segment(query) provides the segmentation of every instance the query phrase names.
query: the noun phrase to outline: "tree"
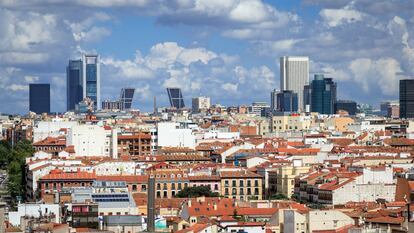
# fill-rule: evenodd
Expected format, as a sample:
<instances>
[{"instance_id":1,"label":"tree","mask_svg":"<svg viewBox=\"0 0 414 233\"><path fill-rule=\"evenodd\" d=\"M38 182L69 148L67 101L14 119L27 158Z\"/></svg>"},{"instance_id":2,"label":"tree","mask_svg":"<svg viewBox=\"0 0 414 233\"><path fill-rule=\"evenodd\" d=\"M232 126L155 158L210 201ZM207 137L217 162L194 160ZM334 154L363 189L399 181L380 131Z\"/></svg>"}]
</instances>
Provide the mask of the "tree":
<instances>
[{"instance_id":1,"label":"tree","mask_svg":"<svg viewBox=\"0 0 414 233\"><path fill-rule=\"evenodd\" d=\"M17 143L14 147L10 149L4 142L0 143L0 148L0 153L7 153L6 155L0 154L2 157L2 159L7 158L6 161L8 176L8 182L7 187L9 194L13 197L22 196L20 197L24 198L25 187L26 183L25 164L25 159L33 155L34 150L30 141L26 140L22 140Z\"/></svg>"},{"instance_id":2,"label":"tree","mask_svg":"<svg viewBox=\"0 0 414 233\"><path fill-rule=\"evenodd\" d=\"M280 193L276 193L278 194L273 194L270 199L273 200L286 200L290 199L285 195Z\"/></svg>"},{"instance_id":3,"label":"tree","mask_svg":"<svg viewBox=\"0 0 414 233\"><path fill-rule=\"evenodd\" d=\"M0 141L0 169L3 168L5 168L9 162L9 161L11 154L11 147L9 143L5 140L1 140L3 141Z\"/></svg>"},{"instance_id":4,"label":"tree","mask_svg":"<svg viewBox=\"0 0 414 233\"><path fill-rule=\"evenodd\" d=\"M219 193L211 191L210 186L196 186L192 187L186 187L180 191L176 194L176 197L181 198L194 198L203 196L208 197L218 197L219 195Z\"/></svg>"}]
</instances>

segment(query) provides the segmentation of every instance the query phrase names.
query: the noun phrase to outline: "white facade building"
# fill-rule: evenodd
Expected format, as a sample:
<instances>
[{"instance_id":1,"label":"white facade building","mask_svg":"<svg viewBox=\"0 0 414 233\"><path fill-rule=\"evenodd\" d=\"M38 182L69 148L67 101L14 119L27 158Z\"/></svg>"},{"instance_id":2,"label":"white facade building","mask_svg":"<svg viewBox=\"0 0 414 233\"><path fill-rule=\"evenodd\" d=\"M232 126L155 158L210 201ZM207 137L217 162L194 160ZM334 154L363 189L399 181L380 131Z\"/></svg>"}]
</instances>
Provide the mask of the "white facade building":
<instances>
[{"instance_id":1,"label":"white facade building","mask_svg":"<svg viewBox=\"0 0 414 233\"><path fill-rule=\"evenodd\" d=\"M67 136L66 145L67 146L73 145L75 152L76 156L112 156L111 152L113 155L117 156L117 141L116 130L111 130L111 133L107 132L104 127L102 127L95 125L78 125L80 126L75 126L70 129Z\"/></svg>"},{"instance_id":2,"label":"white facade building","mask_svg":"<svg viewBox=\"0 0 414 233\"><path fill-rule=\"evenodd\" d=\"M50 216L54 216L56 217L51 219L56 223L60 223L60 219L61 213L59 204L43 204L32 203L28 204L19 204L18 206L18 210L15 212L9 212L9 221L11 225L16 226L20 226L21 221L21 217L27 216L28 217L38 218L42 216L44 217L50 215Z\"/></svg>"},{"instance_id":3,"label":"white facade building","mask_svg":"<svg viewBox=\"0 0 414 233\"><path fill-rule=\"evenodd\" d=\"M280 58L280 85L281 91L288 90L295 92L298 96L298 111L304 110L304 86L309 84L309 57L284 56Z\"/></svg>"},{"instance_id":4,"label":"white facade building","mask_svg":"<svg viewBox=\"0 0 414 233\"><path fill-rule=\"evenodd\" d=\"M157 124L157 128L158 136L157 134L158 142L158 147L187 147L195 150L196 142L196 138L191 129L187 127L183 124L175 122L161 122Z\"/></svg>"},{"instance_id":5,"label":"white facade building","mask_svg":"<svg viewBox=\"0 0 414 233\"><path fill-rule=\"evenodd\" d=\"M69 129L73 127L78 125L78 122L74 121L63 121L59 119L57 120L55 119L51 121L41 121L36 124L33 128L33 142L37 142L42 140L48 137L57 137L62 135L63 134L62 129Z\"/></svg>"}]
</instances>

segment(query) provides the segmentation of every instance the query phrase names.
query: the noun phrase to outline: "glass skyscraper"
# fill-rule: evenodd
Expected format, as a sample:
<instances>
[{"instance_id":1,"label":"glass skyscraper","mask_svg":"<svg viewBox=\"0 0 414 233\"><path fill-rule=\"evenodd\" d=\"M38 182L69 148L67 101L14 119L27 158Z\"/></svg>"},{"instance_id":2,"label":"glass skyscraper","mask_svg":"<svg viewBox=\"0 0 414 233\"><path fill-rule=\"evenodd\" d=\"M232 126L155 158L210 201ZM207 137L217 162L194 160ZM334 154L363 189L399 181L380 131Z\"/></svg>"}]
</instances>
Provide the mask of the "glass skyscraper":
<instances>
[{"instance_id":1,"label":"glass skyscraper","mask_svg":"<svg viewBox=\"0 0 414 233\"><path fill-rule=\"evenodd\" d=\"M100 109L100 71L99 56L97 55L84 55L82 60L83 62L83 94L84 98L90 98L94 103L94 109Z\"/></svg>"},{"instance_id":2,"label":"glass skyscraper","mask_svg":"<svg viewBox=\"0 0 414 233\"><path fill-rule=\"evenodd\" d=\"M320 74L317 74L311 84L311 112L317 112L321 114L334 114L335 109L336 97L336 83L330 78L324 78L324 75Z\"/></svg>"},{"instance_id":3,"label":"glass skyscraper","mask_svg":"<svg viewBox=\"0 0 414 233\"><path fill-rule=\"evenodd\" d=\"M75 106L83 99L83 74L82 76L83 69L83 65L82 60L70 60L68 65L67 68L67 111L71 111L75 110Z\"/></svg>"},{"instance_id":4,"label":"glass skyscraper","mask_svg":"<svg viewBox=\"0 0 414 233\"><path fill-rule=\"evenodd\" d=\"M185 107L183 98L182 93L180 88L167 88L167 92L168 94L171 107L176 107L174 108L180 109Z\"/></svg>"},{"instance_id":5,"label":"glass skyscraper","mask_svg":"<svg viewBox=\"0 0 414 233\"><path fill-rule=\"evenodd\" d=\"M50 113L50 84L30 84L29 87L29 109L31 112L35 112L37 114L46 113Z\"/></svg>"},{"instance_id":6,"label":"glass skyscraper","mask_svg":"<svg viewBox=\"0 0 414 233\"><path fill-rule=\"evenodd\" d=\"M135 90L134 88L122 88L121 93L120 99L121 105L121 110L127 110L131 109L133 99Z\"/></svg>"},{"instance_id":7,"label":"glass skyscraper","mask_svg":"<svg viewBox=\"0 0 414 233\"><path fill-rule=\"evenodd\" d=\"M67 69L67 111L71 111L75 110L76 106L80 102L85 98L90 98L94 103L94 110L100 108L100 105L97 104L100 103L100 74L99 55L83 55L82 59L76 60L70 60Z\"/></svg>"},{"instance_id":8,"label":"glass skyscraper","mask_svg":"<svg viewBox=\"0 0 414 233\"><path fill-rule=\"evenodd\" d=\"M292 91L283 91L277 94L277 110L281 112L297 112L298 110L298 94Z\"/></svg>"},{"instance_id":9,"label":"glass skyscraper","mask_svg":"<svg viewBox=\"0 0 414 233\"><path fill-rule=\"evenodd\" d=\"M403 79L405 80L400 80L399 92L400 102L400 118L414 118L414 79Z\"/></svg>"}]
</instances>

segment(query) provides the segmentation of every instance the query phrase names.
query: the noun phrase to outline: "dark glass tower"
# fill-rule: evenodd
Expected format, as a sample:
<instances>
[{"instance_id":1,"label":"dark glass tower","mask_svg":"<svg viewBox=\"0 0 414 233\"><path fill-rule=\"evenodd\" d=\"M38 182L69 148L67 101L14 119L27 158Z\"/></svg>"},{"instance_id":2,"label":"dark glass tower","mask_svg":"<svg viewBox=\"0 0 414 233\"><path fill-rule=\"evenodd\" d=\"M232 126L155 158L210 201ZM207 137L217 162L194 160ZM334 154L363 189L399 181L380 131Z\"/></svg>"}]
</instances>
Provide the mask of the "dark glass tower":
<instances>
[{"instance_id":1,"label":"dark glass tower","mask_svg":"<svg viewBox=\"0 0 414 233\"><path fill-rule=\"evenodd\" d=\"M35 112L37 114L46 113L50 113L50 84L30 84L29 87L29 109L31 112Z\"/></svg>"},{"instance_id":2,"label":"dark glass tower","mask_svg":"<svg viewBox=\"0 0 414 233\"><path fill-rule=\"evenodd\" d=\"M334 114L335 109L336 97L336 83L330 78L326 78L322 75L315 75L315 77L311 84L311 108L312 112L317 112L321 114Z\"/></svg>"},{"instance_id":3,"label":"dark glass tower","mask_svg":"<svg viewBox=\"0 0 414 233\"><path fill-rule=\"evenodd\" d=\"M180 88L167 88L167 92L168 94L171 107L176 107L174 108L180 109L185 107L183 98L182 93Z\"/></svg>"},{"instance_id":4,"label":"dark glass tower","mask_svg":"<svg viewBox=\"0 0 414 233\"><path fill-rule=\"evenodd\" d=\"M414 118L414 79L406 79L404 80L400 80L400 88L399 86L400 94L400 118L406 118L404 119L410 118Z\"/></svg>"},{"instance_id":5,"label":"dark glass tower","mask_svg":"<svg viewBox=\"0 0 414 233\"><path fill-rule=\"evenodd\" d=\"M357 109L357 103L355 101L347 100L338 100L335 105L335 113L340 110L342 110L347 111L349 115L356 115Z\"/></svg>"},{"instance_id":6,"label":"dark glass tower","mask_svg":"<svg viewBox=\"0 0 414 233\"><path fill-rule=\"evenodd\" d=\"M83 65L82 60L70 60L68 65L67 68L67 111L71 111L75 110L75 105L82 101L83 97L83 74L82 76L83 69Z\"/></svg>"},{"instance_id":7,"label":"dark glass tower","mask_svg":"<svg viewBox=\"0 0 414 233\"><path fill-rule=\"evenodd\" d=\"M121 93L120 99L121 103L121 110L127 110L131 109L133 99L135 90L134 88L122 88Z\"/></svg>"},{"instance_id":8,"label":"dark glass tower","mask_svg":"<svg viewBox=\"0 0 414 233\"><path fill-rule=\"evenodd\" d=\"M99 56L97 55L84 55L83 58L83 94L84 98L90 98L94 103L94 109L100 109L100 106L97 104L100 103L100 73Z\"/></svg>"},{"instance_id":9,"label":"dark glass tower","mask_svg":"<svg viewBox=\"0 0 414 233\"><path fill-rule=\"evenodd\" d=\"M297 112L298 110L298 94L292 91L283 91L277 94L277 110L281 112Z\"/></svg>"}]
</instances>

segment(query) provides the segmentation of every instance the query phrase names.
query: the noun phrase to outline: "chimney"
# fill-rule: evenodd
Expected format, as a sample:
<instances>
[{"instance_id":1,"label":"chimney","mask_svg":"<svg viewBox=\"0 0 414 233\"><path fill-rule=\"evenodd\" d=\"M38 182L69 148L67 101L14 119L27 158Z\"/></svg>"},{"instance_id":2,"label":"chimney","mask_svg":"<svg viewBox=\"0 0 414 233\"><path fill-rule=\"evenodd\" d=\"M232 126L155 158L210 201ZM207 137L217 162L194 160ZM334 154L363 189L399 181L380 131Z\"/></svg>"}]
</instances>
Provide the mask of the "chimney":
<instances>
[{"instance_id":1,"label":"chimney","mask_svg":"<svg viewBox=\"0 0 414 233\"><path fill-rule=\"evenodd\" d=\"M213 209L216 210L217 210L217 203L215 201L213 204Z\"/></svg>"},{"instance_id":2,"label":"chimney","mask_svg":"<svg viewBox=\"0 0 414 233\"><path fill-rule=\"evenodd\" d=\"M191 199L189 199L188 202L188 207L191 207L192 203L191 204Z\"/></svg>"}]
</instances>

